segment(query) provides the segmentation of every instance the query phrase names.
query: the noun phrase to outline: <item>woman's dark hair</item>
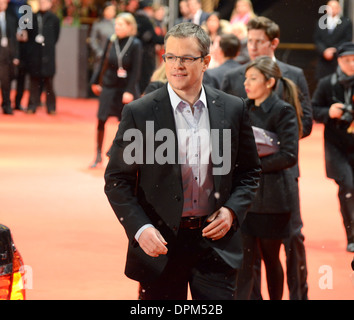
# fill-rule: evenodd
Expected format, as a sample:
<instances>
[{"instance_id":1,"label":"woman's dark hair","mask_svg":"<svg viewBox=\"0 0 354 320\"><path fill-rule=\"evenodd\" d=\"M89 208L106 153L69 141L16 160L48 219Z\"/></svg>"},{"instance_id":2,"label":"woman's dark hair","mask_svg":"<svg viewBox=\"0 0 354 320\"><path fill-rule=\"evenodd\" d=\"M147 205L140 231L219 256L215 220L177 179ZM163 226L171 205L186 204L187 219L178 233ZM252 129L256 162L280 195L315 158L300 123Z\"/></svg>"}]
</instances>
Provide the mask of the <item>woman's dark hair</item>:
<instances>
[{"instance_id":1,"label":"woman's dark hair","mask_svg":"<svg viewBox=\"0 0 354 320\"><path fill-rule=\"evenodd\" d=\"M255 68L261 72L264 76L266 80L273 78L275 79L275 83L272 89L274 91L276 87L279 80L283 82L283 88L284 86L283 95L283 100L287 102L295 108L296 112L299 131L299 137L301 138L303 133L303 129L302 122L301 118L303 114L301 104L299 98L299 91L296 84L291 80L287 78L282 77L281 71L277 63L271 58L267 56L260 56L255 59L248 64L246 68L246 71L251 68Z\"/></svg>"}]
</instances>

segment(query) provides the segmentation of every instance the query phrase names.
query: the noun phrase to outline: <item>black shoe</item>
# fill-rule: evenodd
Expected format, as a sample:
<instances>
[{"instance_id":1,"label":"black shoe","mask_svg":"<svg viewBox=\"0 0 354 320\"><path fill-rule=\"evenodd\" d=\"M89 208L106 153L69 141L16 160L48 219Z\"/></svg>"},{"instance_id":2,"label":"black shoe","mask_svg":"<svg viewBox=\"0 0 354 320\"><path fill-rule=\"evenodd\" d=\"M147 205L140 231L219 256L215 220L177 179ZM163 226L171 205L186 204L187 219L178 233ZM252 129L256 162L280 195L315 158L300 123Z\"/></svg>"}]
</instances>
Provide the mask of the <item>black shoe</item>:
<instances>
[{"instance_id":1,"label":"black shoe","mask_svg":"<svg viewBox=\"0 0 354 320\"><path fill-rule=\"evenodd\" d=\"M91 168L95 168L102 163L102 158L101 153L98 153L96 157L96 159L94 163L89 167Z\"/></svg>"},{"instance_id":2,"label":"black shoe","mask_svg":"<svg viewBox=\"0 0 354 320\"><path fill-rule=\"evenodd\" d=\"M4 107L3 110L4 114L11 115L13 115L13 112L11 107Z\"/></svg>"},{"instance_id":3,"label":"black shoe","mask_svg":"<svg viewBox=\"0 0 354 320\"><path fill-rule=\"evenodd\" d=\"M347 245L347 251L350 252L354 252L354 242L350 243Z\"/></svg>"},{"instance_id":4,"label":"black shoe","mask_svg":"<svg viewBox=\"0 0 354 320\"><path fill-rule=\"evenodd\" d=\"M16 110L21 111L25 111L25 109L20 105L18 106L17 106L13 109Z\"/></svg>"},{"instance_id":5,"label":"black shoe","mask_svg":"<svg viewBox=\"0 0 354 320\"><path fill-rule=\"evenodd\" d=\"M27 114L34 114L35 112L35 110L31 108L28 108L26 111Z\"/></svg>"}]
</instances>

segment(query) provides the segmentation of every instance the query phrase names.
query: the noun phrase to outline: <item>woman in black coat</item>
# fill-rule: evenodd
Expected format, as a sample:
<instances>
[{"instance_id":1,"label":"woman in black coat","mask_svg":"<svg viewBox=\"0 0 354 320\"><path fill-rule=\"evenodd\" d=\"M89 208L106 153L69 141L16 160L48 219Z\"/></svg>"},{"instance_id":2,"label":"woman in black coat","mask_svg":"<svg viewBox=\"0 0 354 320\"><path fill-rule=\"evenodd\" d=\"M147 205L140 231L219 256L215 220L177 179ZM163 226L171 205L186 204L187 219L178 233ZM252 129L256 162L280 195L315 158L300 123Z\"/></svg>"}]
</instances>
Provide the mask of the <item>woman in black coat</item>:
<instances>
[{"instance_id":1,"label":"woman in black coat","mask_svg":"<svg viewBox=\"0 0 354 320\"><path fill-rule=\"evenodd\" d=\"M268 288L270 299L277 300L282 298L284 277L282 268L279 258L280 247L283 239L289 236L289 225L293 190L296 186L290 168L298 162L298 140L301 135L302 130L300 106L296 87L292 81L282 77L279 67L271 58L263 56L256 59L247 66L246 71L245 89L248 97L249 113L252 126L267 130L262 133L275 133L278 141L272 153L264 155L259 151L262 168L262 172L259 190L242 226L242 230L244 241L244 266L239 277L239 290L238 299L249 299L251 292L253 280L253 267L258 245L266 268ZM278 81L282 81L290 103L281 100L274 92Z\"/></svg>"},{"instance_id":2,"label":"woman in black coat","mask_svg":"<svg viewBox=\"0 0 354 320\"><path fill-rule=\"evenodd\" d=\"M142 67L142 46L140 40L136 38L137 27L135 19L133 15L129 13L120 13L117 17L115 23L115 33L107 42L100 67L94 74L91 83L92 90L96 95L100 95L99 100L97 135L97 150L96 161L91 165L92 169L102 162L102 148L104 136L104 129L106 121L110 116L116 116L120 122L123 106L140 97L139 81Z\"/></svg>"}]
</instances>

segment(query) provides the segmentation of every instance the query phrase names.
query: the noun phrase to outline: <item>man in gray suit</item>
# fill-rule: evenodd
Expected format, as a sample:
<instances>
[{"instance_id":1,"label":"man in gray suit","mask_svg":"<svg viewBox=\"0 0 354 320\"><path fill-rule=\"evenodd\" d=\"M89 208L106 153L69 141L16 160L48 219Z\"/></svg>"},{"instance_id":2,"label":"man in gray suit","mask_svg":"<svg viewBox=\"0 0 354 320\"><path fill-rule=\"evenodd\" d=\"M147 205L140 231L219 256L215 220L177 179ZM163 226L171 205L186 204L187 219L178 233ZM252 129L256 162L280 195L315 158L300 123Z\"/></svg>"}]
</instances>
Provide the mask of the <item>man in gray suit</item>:
<instances>
[{"instance_id":1,"label":"man in gray suit","mask_svg":"<svg viewBox=\"0 0 354 320\"><path fill-rule=\"evenodd\" d=\"M294 201L291 219L291 233L290 238L284 241L287 258L287 276L290 295L290 299L299 300L307 299L307 273L305 247L303 243L304 237L301 232L303 225L300 212L299 190L298 187L294 196L298 201ZM250 58L252 60L259 56L265 55L275 59L275 51L279 43L280 31L279 26L271 20L265 17L257 17L250 20L247 26L248 30L248 40L247 45ZM298 86L300 93L300 98L303 114L302 118L303 128L303 138L309 135L312 129L312 110L308 86L302 69L282 62L277 60L277 63L284 77L291 79ZM225 74L221 89L227 93L246 98L247 96L244 86L246 65L242 66ZM298 165L293 167L294 178L298 183L299 173ZM280 94L283 92L283 86L280 80L276 91ZM239 296L242 296L242 285L239 283Z\"/></svg>"},{"instance_id":2,"label":"man in gray suit","mask_svg":"<svg viewBox=\"0 0 354 320\"><path fill-rule=\"evenodd\" d=\"M187 22L172 27L165 36L165 56L167 83L162 87L125 106L119 128L111 150L111 155L105 174L105 192L116 215L124 227L129 240L125 274L140 283L140 298L145 300L160 299L186 299L188 283L193 299L235 299L237 271L241 266L243 255L240 227L254 198L260 176L260 163L245 103L239 98L202 84L204 73L210 61L210 38L200 26Z\"/></svg>"}]
</instances>

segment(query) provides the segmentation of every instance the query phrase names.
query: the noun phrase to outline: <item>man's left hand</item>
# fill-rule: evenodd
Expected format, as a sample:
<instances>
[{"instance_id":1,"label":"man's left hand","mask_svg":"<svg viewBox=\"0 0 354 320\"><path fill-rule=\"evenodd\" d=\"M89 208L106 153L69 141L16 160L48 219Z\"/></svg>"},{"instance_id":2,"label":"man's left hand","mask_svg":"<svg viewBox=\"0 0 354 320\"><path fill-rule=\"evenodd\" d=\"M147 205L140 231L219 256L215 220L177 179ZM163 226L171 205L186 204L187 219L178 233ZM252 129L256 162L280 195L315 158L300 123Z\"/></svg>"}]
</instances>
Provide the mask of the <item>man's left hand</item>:
<instances>
[{"instance_id":1,"label":"man's left hand","mask_svg":"<svg viewBox=\"0 0 354 320\"><path fill-rule=\"evenodd\" d=\"M209 238L213 240L218 240L224 237L228 231L229 231L232 226L234 218L234 213L229 209L225 207L221 207L221 208L212 214L206 221L211 223L210 224L202 230L202 233L203 237Z\"/></svg>"}]
</instances>

